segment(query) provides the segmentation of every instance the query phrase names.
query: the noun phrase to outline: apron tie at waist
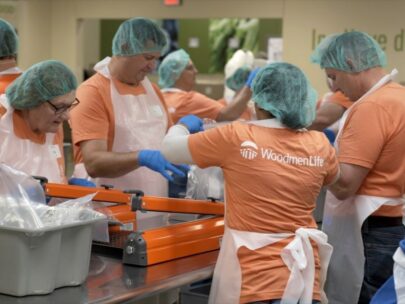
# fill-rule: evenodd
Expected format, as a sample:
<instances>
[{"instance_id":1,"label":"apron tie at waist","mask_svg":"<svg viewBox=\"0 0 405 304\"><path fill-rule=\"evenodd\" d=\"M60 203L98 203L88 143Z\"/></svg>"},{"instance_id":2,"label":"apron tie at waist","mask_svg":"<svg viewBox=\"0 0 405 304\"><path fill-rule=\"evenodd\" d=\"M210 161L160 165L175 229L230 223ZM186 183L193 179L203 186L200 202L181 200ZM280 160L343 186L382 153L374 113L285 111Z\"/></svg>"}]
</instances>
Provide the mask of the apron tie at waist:
<instances>
[{"instance_id":1,"label":"apron tie at waist","mask_svg":"<svg viewBox=\"0 0 405 304\"><path fill-rule=\"evenodd\" d=\"M405 255L404 251L405 247L404 241L400 241L400 246L396 251L393 257L394 261L394 267L393 272L395 291L397 298L397 303L400 304L404 304L405 302Z\"/></svg>"},{"instance_id":2,"label":"apron tie at waist","mask_svg":"<svg viewBox=\"0 0 405 304\"><path fill-rule=\"evenodd\" d=\"M230 228L225 225L225 230L220 252L213 276L209 300L209 304L239 304L241 287L241 268L237 256L237 252L240 247L244 246L251 250L256 250L292 236L296 236L283 250L281 254L283 260L287 265L291 272L287 285L282 298L282 304L291 303L312 304L312 293L315 276L315 266L312 246L309 238L316 242L319 252L319 257L321 262L320 285L322 302L327 303L323 288L327 269L332 251L332 247L327 242L327 236L321 231L311 228L298 228L295 233L261 233L235 230Z\"/></svg>"},{"instance_id":3,"label":"apron tie at waist","mask_svg":"<svg viewBox=\"0 0 405 304\"><path fill-rule=\"evenodd\" d=\"M323 287L326 277L327 269L332 252L332 247L327 242L327 235L316 229L304 228L300 228L296 231L294 240L289 243L283 250L281 254L282 259L289 269L291 273L286 286L282 299L281 304L292 303L310 304L312 301L313 289L315 277L315 264L313 250L310 240L310 238L317 243L319 250L319 255L321 263L320 286L322 303L327 303L326 295L323 291Z\"/></svg>"}]
</instances>

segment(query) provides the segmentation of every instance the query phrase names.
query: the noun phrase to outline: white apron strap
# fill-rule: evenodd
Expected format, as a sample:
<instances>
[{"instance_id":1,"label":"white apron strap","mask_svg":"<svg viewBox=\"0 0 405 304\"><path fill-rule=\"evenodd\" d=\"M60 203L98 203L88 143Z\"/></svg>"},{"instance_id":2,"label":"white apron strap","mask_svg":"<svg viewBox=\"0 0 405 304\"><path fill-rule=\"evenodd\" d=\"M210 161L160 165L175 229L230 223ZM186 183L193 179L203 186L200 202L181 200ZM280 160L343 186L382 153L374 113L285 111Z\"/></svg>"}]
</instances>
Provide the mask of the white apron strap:
<instances>
[{"instance_id":1,"label":"white apron strap","mask_svg":"<svg viewBox=\"0 0 405 304\"><path fill-rule=\"evenodd\" d=\"M394 261L394 269L393 274L394 278L395 290L397 298L397 304L405 304L405 257L404 250L402 244L405 241L401 241L401 246L398 248L393 257Z\"/></svg>"},{"instance_id":2,"label":"white apron strap","mask_svg":"<svg viewBox=\"0 0 405 304\"><path fill-rule=\"evenodd\" d=\"M322 229L328 236L329 242L335 249L330 262L327 280L325 286L326 295L331 303L357 303L360 294L364 273L364 266L365 260L361 228L364 221L368 217L383 205L398 205L403 204L403 199L399 198L389 198L360 195L343 200L338 200L333 194L328 191L326 197Z\"/></svg>"},{"instance_id":3,"label":"white apron strap","mask_svg":"<svg viewBox=\"0 0 405 304\"><path fill-rule=\"evenodd\" d=\"M315 278L315 264L313 250L310 239L315 241L319 250L319 256L321 265L320 282L321 299L322 303L327 303L327 299L323 290L327 269L332 253L332 246L327 243L327 238L326 234L316 229L301 228L296 231L294 240L289 243L282 251L281 256L284 262L288 267L291 273L280 304L298 303L303 304L312 304L313 289Z\"/></svg>"}]
</instances>

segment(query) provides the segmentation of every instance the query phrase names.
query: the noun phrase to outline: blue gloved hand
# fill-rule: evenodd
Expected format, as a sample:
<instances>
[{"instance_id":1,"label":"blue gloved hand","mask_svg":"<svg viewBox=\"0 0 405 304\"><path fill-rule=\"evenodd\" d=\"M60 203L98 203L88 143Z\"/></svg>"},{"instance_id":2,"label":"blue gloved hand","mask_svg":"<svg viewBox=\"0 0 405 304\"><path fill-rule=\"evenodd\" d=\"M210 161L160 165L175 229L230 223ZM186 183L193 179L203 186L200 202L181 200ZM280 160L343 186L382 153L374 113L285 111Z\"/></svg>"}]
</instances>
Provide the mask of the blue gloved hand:
<instances>
[{"instance_id":1,"label":"blue gloved hand","mask_svg":"<svg viewBox=\"0 0 405 304\"><path fill-rule=\"evenodd\" d=\"M177 165L174 165L185 173L189 173L187 172L191 169L190 165L185 164L181 164Z\"/></svg>"},{"instance_id":2,"label":"blue gloved hand","mask_svg":"<svg viewBox=\"0 0 405 304\"><path fill-rule=\"evenodd\" d=\"M323 131L326 136L331 144L333 145L336 137L335 133L330 129L326 128Z\"/></svg>"},{"instance_id":3,"label":"blue gloved hand","mask_svg":"<svg viewBox=\"0 0 405 304\"><path fill-rule=\"evenodd\" d=\"M179 119L178 123L181 124L185 125L190 132L191 134L203 131L203 121L198 117L194 115L190 114L191 115L187 115Z\"/></svg>"},{"instance_id":4,"label":"blue gloved hand","mask_svg":"<svg viewBox=\"0 0 405 304\"><path fill-rule=\"evenodd\" d=\"M251 71L245 84L247 87L251 88L253 81L255 77L260 70L260 68L256 68Z\"/></svg>"},{"instance_id":5,"label":"blue gloved hand","mask_svg":"<svg viewBox=\"0 0 405 304\"><path fill-rule=\"evenodd\" d=\"M74 185L86 187L96 187L96 184L91 181L88 180L83 178L71 178L68 180L68 184L70 185Z\"/></svg>"},{"instance_id":6,"label":"blue gloved hand","mask_svg":"<svg viewBox=\"0 0 405 304\"><path fill-rule=\"evenodd\" d=\"M179 176L183 177L186 175L174 165L167 161L163 156L160 151L156 150L141 150L138 154L138 163L140 166L144 166L154 171L158 172L165 177L168 181L173 181L173 177L166 171L170 171Z\"/></svg>"}]
</instances>

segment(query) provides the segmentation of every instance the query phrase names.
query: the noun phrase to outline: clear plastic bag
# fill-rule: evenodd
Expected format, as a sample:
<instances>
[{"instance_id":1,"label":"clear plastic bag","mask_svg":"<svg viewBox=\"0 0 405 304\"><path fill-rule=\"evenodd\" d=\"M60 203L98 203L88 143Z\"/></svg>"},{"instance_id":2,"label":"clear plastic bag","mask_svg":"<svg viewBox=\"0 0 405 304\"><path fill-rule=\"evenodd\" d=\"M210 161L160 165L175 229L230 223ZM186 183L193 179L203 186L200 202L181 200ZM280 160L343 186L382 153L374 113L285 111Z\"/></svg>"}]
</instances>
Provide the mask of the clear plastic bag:
<instances>
[{"instance_id":1,"label":"clear plastic bag","mask_svg":"<svg viewBox=\"0 0 405 304\"><path fill-rule=\"evenodd\" d=\"M218 201L224 201L224 182L222 169L218 167L210 167L203 169L196 166L191 166L188 176L186 198L199 199L205 200L208 199L212 199Z\"/></svg>"},{"instance_id":2,"label":"clear plastic bag","mask_svg":"<svg viewBox=\"0 0 405 304\"><path fill-rule=\"evenodd\" d=\"M45 228L58 227L71 224L97 220L96 226L103 222L104 232L99 231L97 238L108 241L108 229L106 215L93 210L91 202L96 193L92 194L76 199L64 202L55 206L47 206L44 191L39 182L30 176L20 171L18 171L4 164L0 164L0 227L14 228L18 228L35 231Z\"/></svg>"},{"instance_id":3,"label":"clear plastic bag","mask_svg":"<svg viewBox=\"0 0 405 304\"><path fill-rule=\"evenodd\" d=\"M19 228L26 228L39 229L44 227L42 221L34 210L34 205L41 205L45 206L45 196L42 188L38 181L20 171L14 169L4 164L0 164L0 226L3 226Z\"/></svg>"}]
</instances>

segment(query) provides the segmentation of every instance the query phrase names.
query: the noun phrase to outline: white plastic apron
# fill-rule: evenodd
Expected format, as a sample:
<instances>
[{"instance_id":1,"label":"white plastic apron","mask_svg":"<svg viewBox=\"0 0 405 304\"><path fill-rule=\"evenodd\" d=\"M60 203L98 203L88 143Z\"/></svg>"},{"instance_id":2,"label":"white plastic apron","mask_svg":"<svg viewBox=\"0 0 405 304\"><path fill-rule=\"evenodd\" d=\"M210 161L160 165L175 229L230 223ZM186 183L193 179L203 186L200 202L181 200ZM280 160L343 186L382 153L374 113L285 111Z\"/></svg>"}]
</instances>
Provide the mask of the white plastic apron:
<instances>
[{"instance_id":1,"label":"white plastic apron","mask_svg":"<svg viewBox=\"0 0 405 304\"><path fill-rule=\"evenodd\" d=\"M394 261L394 267L393 274L394 278L395 290L397 298L397 304L405 304L405 256L404 252L400 246L395 253L393 257Z\"/></svg>"},{"instance_id":2,"label":"white plastic apron","mask_svg":"<svg viewBox=\"0 0 405 304\"><path fill-rule=\"evenodd\" d=\"M38 144L26 139L22 139L16 136L14 131L13 118L14 109L10 106L5 94L0 96L0 103L7 111L0 119L0 161L16 169L24 172L30 175L42 176L47 178L49 182L58 183L63 183L65 180L63 167L61 168L57 160L62 157L59 145L54 144L55 133L46 133L46 140L44 144Z\"/></svg>"},{"instance_id":3,"label":"white plastic apron","mask_svg":"<svg viewBox=\"0 0 405 304\"><path fill-rule=\"evenodd\" d=\"M316 242L318 247L321 264L320 286L322 299L322 303L328 303L323 292L323 286L326 276L327 267L332 253L332 248L327 242L327 236L322 232L316 229L306 228L299 228L295 233L295 237L283 250L281 254L283 260L291 272L289 279L282 298L282 304L289 304L293 303L308 304L312 303L313 288L315 276L315 266L312 246L310 242L310 238ZM234 230L225 226L225 232L222 241L221 248L214 272L209 299L209 304L234 304L239 303L240 299L241 283L241 269L237 256L237 252L240 247L244 246L251 250L256 250L274 243L294 235L293 233L260 233Z\"/></svg>"},{"instance_id":4,"label":"white plastic apron","mask_svg":"<svg viewBox=\"0 0 405 304\"><path fill-rule=\"evenodd\" d=\"M166 132L168 124L168 119L164 108L161 102L149 80L146 77L141 83L147 93L138 96L132 95L120 95L111 78L108 67L111 57L107 57L95 65L94 69L101 74L110 80L110 88L115 120L115 128L114 140L112 148L112 152L131 152L145 149L160 150L162 142ZM147 195L166 197L168 196L168 182L161 174L145 167L141 167L120 177L114 178L96 178L94 182L98 185L105 184L113 185L115 188L125 190L141 190ZM137 212L138 222L138 228L142 229L163 224L164 213L149 212L145 213ZM154 223L144 225L138 220L158 216L161 218ZM83 163L75 168L75 175L80 177L80 174L76 174L84 169Z\"/></svg>"},{"instance_id":5,"label":"white plastic apron","mask_svg":"<svg viewBox=\"0 0 405 304\"><path fill-rule=\"evenodd\" d=\"M361 228L364 221L368 217L383 205L399 205L404 203L403 198L390 198L362 195L356 195L344 200L338 200L329 190L326 195L322 229L328 236L329 242L335 249L330 262L327 281L325 287L326 294L331 304L354 304L358 302L364 274L364 264L365 260ZM363 102L364 98L391 81L398 71L395 68L391 73L385 76L355 103ZM336 146L344 125L351 108L344 113L341 120L340 129L337 136Z\"/></svg>"}]
</instances>

